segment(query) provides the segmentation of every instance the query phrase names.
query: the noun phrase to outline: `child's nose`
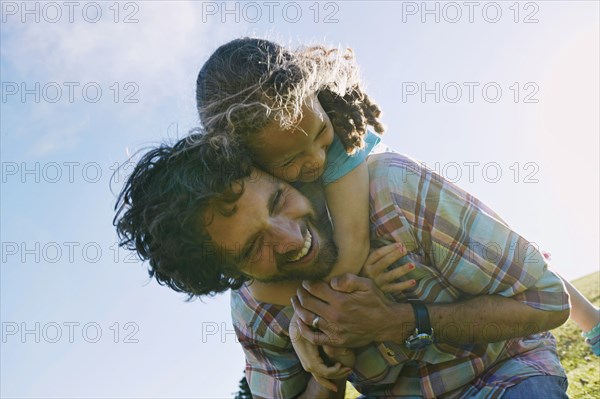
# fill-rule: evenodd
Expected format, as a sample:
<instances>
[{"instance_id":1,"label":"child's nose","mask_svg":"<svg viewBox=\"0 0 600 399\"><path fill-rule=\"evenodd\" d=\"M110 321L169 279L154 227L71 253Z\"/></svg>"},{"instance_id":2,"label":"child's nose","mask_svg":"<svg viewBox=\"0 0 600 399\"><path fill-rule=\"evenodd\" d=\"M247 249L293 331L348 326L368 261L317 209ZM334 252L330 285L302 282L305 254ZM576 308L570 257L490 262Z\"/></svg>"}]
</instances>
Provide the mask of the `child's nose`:
<instances>
[{"instance_id":1,"label":"child's nose","mask_svg":"<svg viewBox=\"0 0 600 399\"><path fill-rule=\"evenodd\" d=\"M311 155L311 157L307 159L303 166L303 169L308 170L315 170L323 166L325 162L326 154L324 148L319 148L314 151Z\"/></svg>"}]
</instances>

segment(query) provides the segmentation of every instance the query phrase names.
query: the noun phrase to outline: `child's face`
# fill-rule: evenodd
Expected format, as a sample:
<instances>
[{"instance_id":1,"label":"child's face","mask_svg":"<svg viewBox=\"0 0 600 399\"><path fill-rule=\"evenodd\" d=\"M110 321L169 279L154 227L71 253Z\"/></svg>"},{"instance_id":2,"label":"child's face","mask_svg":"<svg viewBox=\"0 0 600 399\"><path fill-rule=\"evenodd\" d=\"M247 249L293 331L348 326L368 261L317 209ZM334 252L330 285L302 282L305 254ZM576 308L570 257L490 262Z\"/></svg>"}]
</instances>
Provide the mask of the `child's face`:
<instances>
[{"instance_id":1,"label":"child's face","mask_svg":"<svg viewBox=\"0 0 600 399\"><path fill-rule=\"evenodd\" d=\"M318 101L317 96L313 95L307 99L303 107L303 117L295 127L283 131L276 120L266 126L250 146L255 160L268 172L288 182L311 182L315 180L323 173L327 150L333 140L334 131L330 120Z\"/></svg>"}]
</instances>

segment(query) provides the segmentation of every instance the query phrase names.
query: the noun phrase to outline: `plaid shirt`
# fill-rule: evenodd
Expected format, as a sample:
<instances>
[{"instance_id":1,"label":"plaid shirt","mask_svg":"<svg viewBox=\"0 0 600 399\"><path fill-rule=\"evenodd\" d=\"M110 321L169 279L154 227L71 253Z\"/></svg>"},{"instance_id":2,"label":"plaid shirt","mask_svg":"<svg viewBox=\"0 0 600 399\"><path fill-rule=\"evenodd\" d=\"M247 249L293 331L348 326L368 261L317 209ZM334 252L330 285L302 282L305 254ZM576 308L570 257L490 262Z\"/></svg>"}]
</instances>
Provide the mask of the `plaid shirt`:
<instances>
[{"instance_id":1,"label":"plaid shirt","mask_svg":"<svg viewBox=\"0 0 600 399\"><path fill-rule=\"evenodd\" d=\"M405 279L417 278L417 286L396 296L395 300L419 299L426 303L446 303L464 300L477 295L498 295L509 297L540 310L559 311L569 308L568 296L560 279L547 268L546 260L534 245L510 229L500 217L473 196L407 157L396 153L370 155L368 160L370 179L370 223L373 246L394 242L402 242L410 252L392 268L410 261L417 266ZM503 341L483 344L458 344L436 343L421 351L410 351L402 345L391 343L373 343L355 350L358 360L349 379L361 394L387 397L420 396L428 398L499 398L507 388L530 376L541 375L566 376L557 356L555 338L548 332ZM291 398L303 392L310 377L303 369L288 336L288 327L294 310L289 306L279 306L256 301L245 286L232 293L231 304L234 327L246 356L246 376L254 397L269 398ZM484 330L492 339L498 332L496 325L489 325Z\"/></svg>"}]
</instances>

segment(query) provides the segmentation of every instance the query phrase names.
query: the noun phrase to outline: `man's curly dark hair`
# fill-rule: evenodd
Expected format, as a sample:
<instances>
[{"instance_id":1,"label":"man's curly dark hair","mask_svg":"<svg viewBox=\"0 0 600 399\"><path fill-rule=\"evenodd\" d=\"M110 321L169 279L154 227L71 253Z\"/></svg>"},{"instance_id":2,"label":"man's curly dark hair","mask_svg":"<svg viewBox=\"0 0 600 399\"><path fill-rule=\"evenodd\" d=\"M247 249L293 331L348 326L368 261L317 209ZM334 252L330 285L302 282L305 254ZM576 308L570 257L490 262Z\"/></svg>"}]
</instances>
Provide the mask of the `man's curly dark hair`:
<instances>
[{"instance_id":1,"label":"man's curly dark hair","mask_svg":"<svg viewBox=\"0 0 600 399\"><path fill-rule=\"evenodd\" d=\"M141 260L149 260L149 277L155 277L159 284L168 286L178 292L186 292L190 301L195 296L215 294L226 290L239 288L247 278L236 271L235 265L227 263L204 229L202 212L210 207L226 214L225 207L218 204L234 203L244 191L241 179L250 176L252 164L250 158L224 135L207 135L194 130L189 136L172 145L164 144L145 153L138 162L118 196L113 223L117 229L120 245L136 252Z\"/></svg>"}]
</instances>

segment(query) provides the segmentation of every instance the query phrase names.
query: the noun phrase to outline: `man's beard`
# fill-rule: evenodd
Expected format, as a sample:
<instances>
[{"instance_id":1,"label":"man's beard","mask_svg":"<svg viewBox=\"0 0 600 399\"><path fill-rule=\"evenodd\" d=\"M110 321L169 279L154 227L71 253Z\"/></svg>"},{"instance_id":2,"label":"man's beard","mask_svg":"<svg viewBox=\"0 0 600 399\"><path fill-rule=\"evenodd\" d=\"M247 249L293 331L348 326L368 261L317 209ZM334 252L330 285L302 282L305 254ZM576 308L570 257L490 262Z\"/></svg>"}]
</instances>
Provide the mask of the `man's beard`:
<instances>
[{"instance_id":1,"label":"man's beard","mask_svg":"<svg viewBox=\"0 0 600 399\"><path fill-rule=\"evenodd\" d=\"M310 225L319 238L319 250L311 264L301 268L289 263L289 256L283 256L276 258L278 273L265 279L255 279L265 283L270 283L286 281L319 280L323 279L330 274L337 259L338 255L337 247L333 239L333 226L331 220L325 201L324 196L311 190L307 197L310 199L314 209L314 217L307 217L307 226Z\"/></svg>"}]
</instances>

